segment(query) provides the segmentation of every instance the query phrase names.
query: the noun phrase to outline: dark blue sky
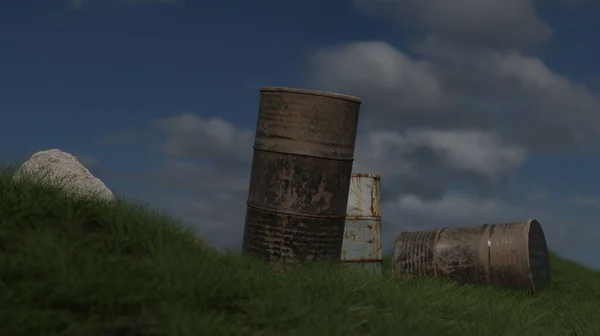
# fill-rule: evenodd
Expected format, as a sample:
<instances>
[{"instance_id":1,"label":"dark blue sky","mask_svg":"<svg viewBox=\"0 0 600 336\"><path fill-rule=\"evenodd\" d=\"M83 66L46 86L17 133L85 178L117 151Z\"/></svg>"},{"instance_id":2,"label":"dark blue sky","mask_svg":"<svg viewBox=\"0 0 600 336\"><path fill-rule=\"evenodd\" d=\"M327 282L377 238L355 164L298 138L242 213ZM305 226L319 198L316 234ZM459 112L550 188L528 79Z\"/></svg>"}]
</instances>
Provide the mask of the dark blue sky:
<instances>
[{"instance_id":1,"label":"dark blue sky","mask_svg":"<svg viewBox=\"0 0 600 336\"><path fill-rule=\"evenodd\" d=\"M365 19L347 4L330 2L326 7L317 1L291 6L275 1L259 3L244 2L191 1L183 5L159 4L130 5L93 3L81 10L71 10L67 2L35 1L14 1L9 5L0 5L0 38L2 49L0 56L0 110L6 119L1 134L3 143L12 143L5 151L10 155L18 155L51 145L113 159L112 151L97 145L97 138L123 128L136 127L152 118L186 112L222 117L243 125L252 125L255 121L259 85L301 85L303 62L309 52L320 45L344 41L349 36L374 37L380 28L360 29Z\"/></svg>"}]
</instances>

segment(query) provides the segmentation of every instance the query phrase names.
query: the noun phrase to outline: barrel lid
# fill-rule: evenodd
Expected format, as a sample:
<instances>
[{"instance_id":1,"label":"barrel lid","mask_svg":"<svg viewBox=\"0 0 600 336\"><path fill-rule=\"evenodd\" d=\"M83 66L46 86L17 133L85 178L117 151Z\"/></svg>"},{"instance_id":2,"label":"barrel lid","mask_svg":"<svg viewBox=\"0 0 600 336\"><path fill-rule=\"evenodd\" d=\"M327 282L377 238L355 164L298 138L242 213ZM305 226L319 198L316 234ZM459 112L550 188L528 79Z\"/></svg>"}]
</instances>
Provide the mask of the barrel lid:
<instances>
[{"instance_id":1,"label":"barrel lid","mask_svg":"<svg viewBox=\"0 0 600 336\"><path fill-rule=\"evenodd\" d=\"M286 87L281 87L265 86L260 88L260 92L284 92L301 94L318 96L322 96L339 99L348 100L356 102L360 104L361 103L361 99L357 97L349 95L331 92L314 90L302 89Z\"/></svg>"},{"instance_id":2,"label":"barrel lid","mask_svg":"<svg viewBox=\"0 0 600 336\"><path fill-rule=\"evenodd\" d=\"M380 175L369 173L352 173L352 177L368 178L377 179L375 180L379 180L381 179Z\"/></svg>"}]
</instances>

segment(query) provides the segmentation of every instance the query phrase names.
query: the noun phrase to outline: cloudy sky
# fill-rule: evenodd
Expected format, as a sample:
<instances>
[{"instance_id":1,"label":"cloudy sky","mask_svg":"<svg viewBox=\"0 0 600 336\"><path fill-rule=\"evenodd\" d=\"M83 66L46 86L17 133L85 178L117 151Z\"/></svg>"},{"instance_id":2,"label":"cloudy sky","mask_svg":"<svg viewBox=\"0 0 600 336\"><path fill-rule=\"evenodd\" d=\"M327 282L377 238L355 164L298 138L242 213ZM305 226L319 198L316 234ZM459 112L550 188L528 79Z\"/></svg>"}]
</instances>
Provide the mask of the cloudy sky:
<instances>
[{"instance_id":1,"label":"cloudy sky","mask_svg":"<svg viewBox=\"0 0 600 336\"><path fill-rule=\"evenodd\" d=\"M354 170L382 175L382 208L385 250L390 249L395 236L402 231L537 218L542 224L551 248L570 258L600 269L600 50L596 36L600 28L600 2L580 0L437 0L271 1L125 0L19 0L0 3L0 159L17 162L42 149L59 148L77 156L117 194L148 203L183 219L216 246L239 246L241 242L260 86L286 86L333 91L359 96L363 101Z\"/></svg>"}]
</instances>

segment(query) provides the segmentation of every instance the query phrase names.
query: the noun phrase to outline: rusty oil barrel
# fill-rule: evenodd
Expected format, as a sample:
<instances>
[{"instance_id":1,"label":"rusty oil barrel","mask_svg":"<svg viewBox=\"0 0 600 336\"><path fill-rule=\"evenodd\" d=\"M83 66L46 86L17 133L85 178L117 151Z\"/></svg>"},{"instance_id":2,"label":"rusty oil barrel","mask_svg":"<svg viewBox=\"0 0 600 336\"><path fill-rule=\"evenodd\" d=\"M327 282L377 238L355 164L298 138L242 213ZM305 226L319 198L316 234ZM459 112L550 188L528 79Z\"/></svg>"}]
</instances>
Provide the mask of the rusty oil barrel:
<instances>
[{"instance_id":1,"label":"rusty oil barrel","mask_svg":"<svg viewBox=\"0 0 600 336\"><path fill-rule=\"evenodd\" d=\"M342 246L347 201L352 169L360 103L360 99L342 94L278 87L262 87L261 91L259 113L256 131L243 243L243 252L253 254L278 268L304 261L319 260L339 260Z\"/></svg>"},{"instance_id":2,"label":"rusty oil barrel","mask_svg":"<svg viewBox=\"0 0 600 336\"><path fill-rule=\"evenodd\" d=\"M437 276L455 280L462 283L481 284L490 284L505 288L526 289L534 292L546 288L550 282L549 255L544 233L541 226L536 219L525 221L464 227L444 228L436 230L416 232L404 232L397 236L394 247L392 265L394 274L398 278L415 275L420 276Z\"/></svg>"},{"instance_id":3,"label":"rusty oil barrel","mask_svg":"<svg viewBox=\"0 0 600 336\"><path fill-rule=\"evenodd\" d=\"M364 268L369 272L377 275L381 274L382 258L380 198L380 175L357 173L352 175L350 184L345 223L344 237L341 255L341 262L347 266Z\"/></svg>"}]
</instances>

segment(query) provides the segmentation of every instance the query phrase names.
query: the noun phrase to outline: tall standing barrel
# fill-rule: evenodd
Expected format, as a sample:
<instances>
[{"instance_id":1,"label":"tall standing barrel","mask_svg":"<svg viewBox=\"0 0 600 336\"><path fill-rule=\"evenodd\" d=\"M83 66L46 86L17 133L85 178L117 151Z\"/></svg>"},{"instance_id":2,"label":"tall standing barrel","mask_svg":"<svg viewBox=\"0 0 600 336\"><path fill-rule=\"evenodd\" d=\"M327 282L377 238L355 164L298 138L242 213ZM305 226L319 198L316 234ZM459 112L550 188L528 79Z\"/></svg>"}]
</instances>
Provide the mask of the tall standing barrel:
<instances>
[{"instance_id":1,"label":"tall standing barrel","mask_svg":"<svg viewBox=\"0 0 600 336\"><path fill-rule=\"evenodd\" d=\"M359 98L340 94L280 87L262 87L261 92L247 207L243 243L243 252L253 254L279 267L304 261L319 260L339 260L342 246L347 201L352 168L360 104Z\"/></svg>"},{"instance_id":2,"label":"tall standing barrel","mask_svg":"<svg viewBox=\"0 0 600 336\"><path fill-rule=\"evenodd\" d=\"M358 267L363 268L372 273L377 274L381 274L382 258L381 229L380 196L380 176L372 174L352 174L348 199L343 243L341 257L341 262L351 267Z\"/></svg>"},{"instance_id":3,"label":"tall standing barrel","mask_svg":"<svg viewBox=\"0 0 600 336\"><path fill-rule=\"evenodd\" d=\"M526 221L465 227L447 228L429 231L400 233L396 239L393 254L393 271L398 278L411 275L428 276L438 276L455 280L462 283L483 284L491 284L506 288L527 289L534 292L543 289L550 284L550 276L549 255L544 233L541 226L536 219Z\"/></svg>"}]
</instances>

